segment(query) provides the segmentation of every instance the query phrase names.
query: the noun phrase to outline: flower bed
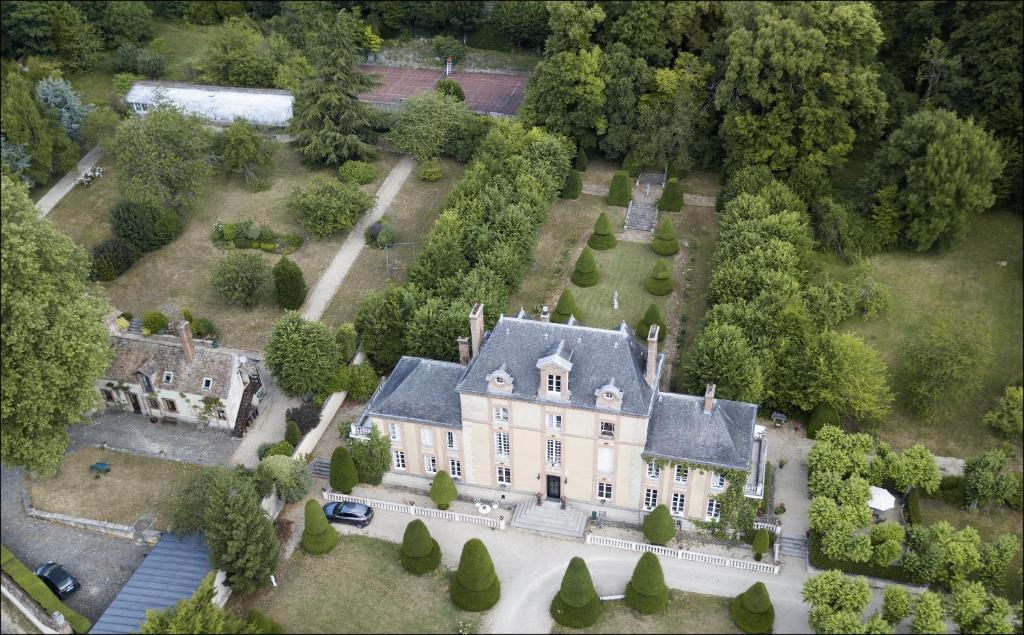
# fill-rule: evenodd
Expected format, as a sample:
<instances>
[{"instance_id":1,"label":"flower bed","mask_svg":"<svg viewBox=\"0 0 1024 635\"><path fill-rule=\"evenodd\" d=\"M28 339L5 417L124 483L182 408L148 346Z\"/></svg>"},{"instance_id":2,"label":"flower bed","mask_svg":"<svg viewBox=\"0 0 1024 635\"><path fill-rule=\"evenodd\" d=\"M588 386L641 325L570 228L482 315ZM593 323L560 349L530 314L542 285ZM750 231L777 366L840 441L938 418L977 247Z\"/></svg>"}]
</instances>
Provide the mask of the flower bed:
<instances>
[{"instance_id":1,"label":"flower bed","mask_svg":"<svg viewBox=\"0 0 1024 635\"><path fill-rule=\"evenodd\" d=\"M223 223L218 221L214 226L211 238L218 246L242 249L259 249L268 253L283 254L291 254L303 245L303 237L292 234L279 234L264 226L254 224L252 221L246 220L233 223Z\"/></svg>"}]
</instances>

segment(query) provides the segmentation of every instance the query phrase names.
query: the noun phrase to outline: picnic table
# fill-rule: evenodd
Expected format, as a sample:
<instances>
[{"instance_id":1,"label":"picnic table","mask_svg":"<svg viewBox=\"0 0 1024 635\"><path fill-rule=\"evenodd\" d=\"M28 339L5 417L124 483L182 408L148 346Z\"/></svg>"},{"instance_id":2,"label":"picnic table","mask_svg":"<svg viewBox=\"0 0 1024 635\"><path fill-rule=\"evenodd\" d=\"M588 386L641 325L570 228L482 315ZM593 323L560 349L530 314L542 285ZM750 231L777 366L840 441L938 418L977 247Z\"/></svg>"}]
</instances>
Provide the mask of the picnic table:
<instances>
[{"instance_id":1,"label":"picnic table","mask_svg":"<svg viewBox=\"0 0 1024 635\"><path fill-rule=\"evenodd\" d=\"M99 462L92 464L89 468L89 470L94 473L96 478L98 478L102 475L109 474L111 470L111 466L107 463L103 462Z\"/></svg>"}]
</instances>

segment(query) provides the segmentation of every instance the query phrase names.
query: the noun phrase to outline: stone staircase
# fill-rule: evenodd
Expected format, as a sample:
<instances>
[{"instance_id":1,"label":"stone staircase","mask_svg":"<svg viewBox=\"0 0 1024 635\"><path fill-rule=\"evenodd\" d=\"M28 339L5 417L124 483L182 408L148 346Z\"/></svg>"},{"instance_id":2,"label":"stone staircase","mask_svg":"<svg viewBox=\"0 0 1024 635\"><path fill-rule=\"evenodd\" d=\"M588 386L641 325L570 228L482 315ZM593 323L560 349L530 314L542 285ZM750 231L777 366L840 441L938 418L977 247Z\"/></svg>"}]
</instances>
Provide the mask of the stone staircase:
<instances>
[{"instance_id":1,"label":"stone staircase","mask_svg":"<svg viewBox=\"0 0 1024 635\"><path fill-rule=\"evenodd\" d=\"M780 535L778 538L780 555L784 555L802 558L806 560L808 553L808 545L806 537L799 537Z\"/></svg>"},{"instance_id":2,"label":"stone staircase","mask_svg":"<svg viewBox=\"0 0 1024 635\"><path fill-rule=\"evenodd\" d=\"M570 508L563 510L558 502L546 501L539 506L534 502L523 503L516 506L511 522L512 527L540 533L562 537L582 538L587 518L585 514L575 511Z\"/></svg>"},{"instance_id":3,"label":"stone staircase","mask_svg":"<svg viewBox=\"0 0 1024 635\"><path fill-rule=\"evenodd\" d=\"M317 458L309 465L312 476L319 478L328 479L330 478L330 462L322 458Z\"/></svg>"},{"instance_id":4,"label":"stone staircase","mask_svg":"<svg viewBox=\"0 0 1024 635\"><path fill-rule=\"evenodd\" d=\"M142 329L142 318L133 318L130 322L126 332L137 335L141 335Z\"/></svg>"},{"instance_id":5,"label":"stone staircase","mask_svg":"<svg viewBox=\"0 0 1024 635\"><path fill-rule=\"evenodd\" d=\"M625 230L637 230L653 232L657 223L658 211L655 203L651 202L643 202L636 199L630 200L625 219Z\"/></svg>"}]
</instances>

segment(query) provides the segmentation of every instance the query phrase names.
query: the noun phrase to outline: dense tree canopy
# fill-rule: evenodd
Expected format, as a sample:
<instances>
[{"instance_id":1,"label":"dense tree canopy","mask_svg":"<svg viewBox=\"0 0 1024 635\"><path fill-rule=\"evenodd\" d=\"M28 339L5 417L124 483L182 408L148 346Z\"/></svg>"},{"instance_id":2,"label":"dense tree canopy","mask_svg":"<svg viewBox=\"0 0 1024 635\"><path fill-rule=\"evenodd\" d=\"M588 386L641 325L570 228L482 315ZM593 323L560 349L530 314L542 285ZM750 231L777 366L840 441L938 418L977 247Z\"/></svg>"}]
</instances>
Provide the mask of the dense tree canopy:
<instances>
[{"instance_id":1,"label":"dense tree canopy","mask_svg":"<svg viewBox=\"0 0 1024 635\"><path fill-rule=\"evenodd\" d=\"M322 323L307 321L297 312L289 311L275 323L268 340L265 361L276 382L287 395L294 396L317 392L327 384L337 364L338 355L334 336Z\"/></svg>"}]
</instances>

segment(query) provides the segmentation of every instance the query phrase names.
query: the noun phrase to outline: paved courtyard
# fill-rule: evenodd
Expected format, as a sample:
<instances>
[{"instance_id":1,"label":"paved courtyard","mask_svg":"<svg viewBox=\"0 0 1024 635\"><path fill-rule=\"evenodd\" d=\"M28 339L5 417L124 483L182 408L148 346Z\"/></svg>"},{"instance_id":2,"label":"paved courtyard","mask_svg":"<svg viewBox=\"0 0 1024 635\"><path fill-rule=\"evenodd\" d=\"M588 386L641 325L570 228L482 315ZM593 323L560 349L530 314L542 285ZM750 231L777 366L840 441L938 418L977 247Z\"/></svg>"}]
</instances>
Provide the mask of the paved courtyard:
<instances>
[{"instance_id":1,"label":"paved courtyard","mask_svg":"<svg viewBox=\"0 0 1024 635\"><path fill-rule=\"evenodd\" d=\"M206 465L230 464L231 456L239 446L239 440L231 436L229 430L199 427L192 423L184 422L176 424L151 423L147 417L135 413L111 410L105 410L92 416L93 424L73 427L69 431L73 439L71 450L107 443L111 448L137 454Z\"/></svg>"}]
</instances>

